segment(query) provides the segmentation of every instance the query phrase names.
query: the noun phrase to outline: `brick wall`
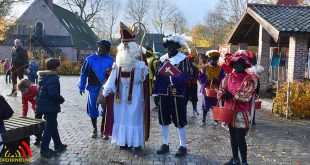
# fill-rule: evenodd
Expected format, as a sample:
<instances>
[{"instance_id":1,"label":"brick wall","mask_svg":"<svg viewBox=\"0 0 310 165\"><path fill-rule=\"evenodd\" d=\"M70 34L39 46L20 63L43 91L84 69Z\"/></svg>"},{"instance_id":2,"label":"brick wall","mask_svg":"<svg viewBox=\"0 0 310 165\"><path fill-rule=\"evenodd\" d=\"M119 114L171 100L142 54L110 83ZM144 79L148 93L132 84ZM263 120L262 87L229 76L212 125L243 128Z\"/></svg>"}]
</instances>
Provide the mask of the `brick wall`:
<instances>
[{"instance_id":1,"label":"brick wall","mask_svg":"<svg viewBox=\"0 0 310 165\"><path fill-rule=\"evenodd\" d=\"M289 40L289 48L288 67L288 77L287 77L289 81L296 80L302 80L304 79L305 71L305 67L307 59L307 51L308 39L306 36L300 35L293 35L295 36L291 36Z\"/></svg>"},{"instance_id":2,"label":"brick wall","mask_svg":"<svg viewBox=\"0 0 310 165\"><path fill-rule=\"evenodd\" d=\"M258 56L258 62L262 67L263 65L264 69L263 73L261 73L260 78L261 87L261 91L266 91L267 87L267 86L269 83L269 76L270 58L270 43L271 37L265 29L260 25L259 33L259 37Z\"/></svg>"}]
</instances>

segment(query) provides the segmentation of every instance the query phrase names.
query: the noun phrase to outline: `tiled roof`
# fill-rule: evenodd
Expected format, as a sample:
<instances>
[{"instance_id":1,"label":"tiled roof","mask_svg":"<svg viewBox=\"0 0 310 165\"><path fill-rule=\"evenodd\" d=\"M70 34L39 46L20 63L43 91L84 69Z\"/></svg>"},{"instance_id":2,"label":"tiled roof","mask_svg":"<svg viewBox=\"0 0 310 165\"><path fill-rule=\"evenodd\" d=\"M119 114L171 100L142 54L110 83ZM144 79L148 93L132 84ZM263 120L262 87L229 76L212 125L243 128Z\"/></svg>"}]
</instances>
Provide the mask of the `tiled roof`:
<instances>
[{"instance_id":1,"label":"tiled roof","mask_svg":"<svg viewBox=\"0 0 310 165\"><path fill-rule=\"evenodd\" d=\"M252 4L248 4L248 7L264 19L280 32L310 32L310 7L296 6L290 6L274 5Z\"/></svg>"},{"instance_id":2,"label":"tiled roof","mask_svg":"<svg viewBox=\"0 0 310 165\"><path fill-rule=\"evenodd\" d=\"M98 40L96 36L89 26L77 15L66 9L54 4L53 9L54 14L55 14L58 19L63 25L65 27L72 37L73 43L74 46L81 49L85 48L96 49L96 41Z\"/></svg>"}]
</instances>

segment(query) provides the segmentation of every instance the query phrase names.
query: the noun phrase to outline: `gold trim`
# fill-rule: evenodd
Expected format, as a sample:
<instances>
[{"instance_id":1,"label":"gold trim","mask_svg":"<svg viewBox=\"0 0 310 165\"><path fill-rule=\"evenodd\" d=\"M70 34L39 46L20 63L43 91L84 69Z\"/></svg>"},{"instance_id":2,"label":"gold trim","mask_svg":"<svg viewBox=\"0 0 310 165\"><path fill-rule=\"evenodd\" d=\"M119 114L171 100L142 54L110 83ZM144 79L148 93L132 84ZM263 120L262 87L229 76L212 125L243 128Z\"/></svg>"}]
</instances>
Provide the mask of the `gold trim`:
<instances>
[{"instance_id":1,"label":"gold trim","mask_svg":"<svg viewBox=\"0 0 310 165\"><path fill-rule=\"evenodd\" d=\"M178 113L179 115L178 110L177 104L176 97L174 97L175 106L175 110L176 114L178 127L180 128L179 120Z\"/></svg>"},{"instance_id":2,"label":"gold trim","mask_svg":"<svg viewBox=\"0 0 310 165\"><path fill-rule=\"evenodd\" d=\"M161 117L162 125L164 125L164 123L162 113L162 108L161 104L162 106L161 101L161 97L159 95L160 100L159 101L159 107L160 105L159 109Z\"/></svg>"},{"instance_id":3,"label":"gold trim","mask_svg":"<svg viewBox=\"0 0 310 165\"><path fill-rule=\"evenodd\" d=\"M108 110L107 105L105 105L105 116L104 127L103 134L106 130L106 121L108 113ZM106 104L107 104L107 98L106 100ZM110 95L110 97L111 97L111 96ZM113 104L113 106L114 106L114 105Z\"/></svg>"}]
</instances>

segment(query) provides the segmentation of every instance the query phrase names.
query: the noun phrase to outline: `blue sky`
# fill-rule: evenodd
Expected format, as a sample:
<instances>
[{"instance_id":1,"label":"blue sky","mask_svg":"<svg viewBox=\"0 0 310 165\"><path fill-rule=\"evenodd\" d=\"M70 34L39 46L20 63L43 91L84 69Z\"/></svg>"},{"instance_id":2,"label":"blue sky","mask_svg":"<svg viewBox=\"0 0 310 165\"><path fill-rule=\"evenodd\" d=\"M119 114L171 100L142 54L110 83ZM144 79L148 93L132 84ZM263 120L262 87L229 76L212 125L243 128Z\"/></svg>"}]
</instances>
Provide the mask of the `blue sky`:
<instances>
[{"instance_id":1,"label":"blue sky","mask_svg":"<svg viewBox=\"0 0 310 165\"><path fill-rule=\"evenodd\" d=\"M199 23L203 23L203 19L209 10L213 9L215 7L216 3L219 0L169 0L170 3L175 4L178 9L183 12L188 22L188 25L190 28ZM23 4L15 7L19 9L15 11L19 11L15 16L17 17L23 13L30 4L30 3L26 3L28 4ZM54 0L54 3L60 5L61 7L64 1L62 0ZM127 0L119 0L122 2L122 6L123 10L124 10ZM35 0L30 0L30 2L33 2ZM149 11L155 10L157 9L152 9Z\"/></svg>"}]
</instances>

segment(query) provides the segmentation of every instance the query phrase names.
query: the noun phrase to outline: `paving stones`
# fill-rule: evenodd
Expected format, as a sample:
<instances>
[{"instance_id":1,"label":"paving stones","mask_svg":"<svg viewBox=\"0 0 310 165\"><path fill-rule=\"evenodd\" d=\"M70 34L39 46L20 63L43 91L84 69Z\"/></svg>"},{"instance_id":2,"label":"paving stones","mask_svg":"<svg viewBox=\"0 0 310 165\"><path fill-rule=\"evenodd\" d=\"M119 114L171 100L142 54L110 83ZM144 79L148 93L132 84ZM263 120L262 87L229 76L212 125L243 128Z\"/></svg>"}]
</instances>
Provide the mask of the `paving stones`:
<instances>
[{"instance_id":1,"label":"paving stones","mask_svg":"<svg viewBox=\"0 0 310 165\"><path fill-rule=\"evenodd\" d=\"M33 154L33 160L32 164L76 164L80 165L115 164L115 165L128 164L140 165L144 164L157 165L161 164L166 165L215 165L222 164L230 159L231 155L231 151L229 137L229 132L225 130L220 126L213 126L210 113L208 115L206 126L200 126L202 115L192 117L192 105L188 105L188 121L187 129L188 155L183 158L176 158L174 157L179 145L177 130L172 124L170 127L170 153L163 155L157 155L156 151L162 142L160 125L158 123L156 110L151 112L151 136L145 147L145 154L142 156L138 156L129 151L121 151L116 145L112 145L109 140L104 140L101 138L93 139L89 137L92 130L91 122L86 113L86 108L87 94L80 96L76 86L79 77L73 76L61 76L61 92L66 101L62 106L62 111L58 116L60 136L63 142L68 145L67 151L50 160L42 159L39 154L40 148L33 145L34 137L31 137L31 147ZM257 112L257 124L251 131L250 136L246 138L248 143L248 158L249 164L310 164L310 121L297 120L293 121L270 116L269 114L262 110ZM21 97L19 93L17 98L6 98L15 111L15 116L21 115ZM10 92L11 85L0 83L0 93L5 96ZM29 109L28 115L34 118L34 113ZM4 80L4 76L0 76L0 80ZM197 105L201 107L201 99ZM53 143L49 146L53 149ZM101 120L97 122L101 124Z\"/></svg>"}]
</instances>

